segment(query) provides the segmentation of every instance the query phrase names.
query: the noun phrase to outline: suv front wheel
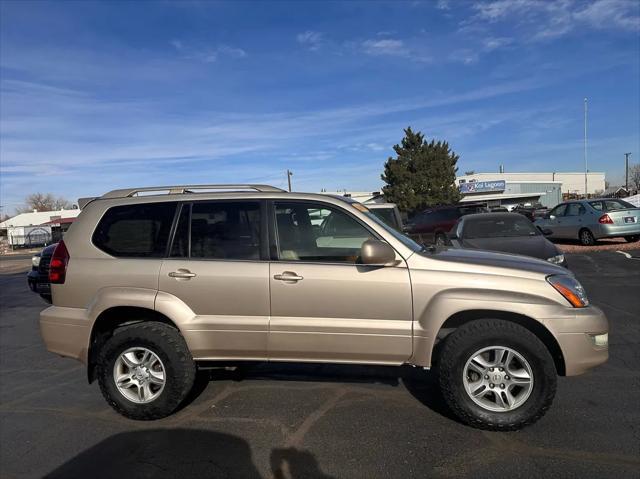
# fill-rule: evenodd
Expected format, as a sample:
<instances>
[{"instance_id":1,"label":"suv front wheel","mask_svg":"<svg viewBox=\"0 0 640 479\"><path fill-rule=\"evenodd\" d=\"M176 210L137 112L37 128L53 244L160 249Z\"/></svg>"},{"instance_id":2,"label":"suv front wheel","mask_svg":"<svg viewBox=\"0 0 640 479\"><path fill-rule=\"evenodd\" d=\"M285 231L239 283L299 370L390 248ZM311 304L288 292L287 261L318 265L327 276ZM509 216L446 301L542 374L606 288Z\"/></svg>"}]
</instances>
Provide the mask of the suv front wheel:
<instances>
[{"instance_id":1,"label":"suv front wheel","mask_svg":"<svg viewBox=\"0 0 640 479\"><path fill-rule=\"evenodd\" d=\"M554 362L546 347L535 335L525 328L509 321L489 319L481 319L465 324L446 337L441 353L438 368L440 386L448 406L463 421L478 428L494 430L514 430L533 423L543 416L552 403L555 394L557 378Z\"/></svg>"},{"instance_id":2,"label":"suv front wheel","mask_svg":"<svg viewBox=\"0 0 640 479\"><path fill-rule=\"evenodd\" d=\"M169 415L177 409L192 389L196 373L196 367L188 348L183 338L175 328L159 322L141 322L117 328L99 352L98 365L99 370L98 377L101 390L106 400L117 412L131 419L146 420L158 419Z\"/></svg>"}]
</instances>

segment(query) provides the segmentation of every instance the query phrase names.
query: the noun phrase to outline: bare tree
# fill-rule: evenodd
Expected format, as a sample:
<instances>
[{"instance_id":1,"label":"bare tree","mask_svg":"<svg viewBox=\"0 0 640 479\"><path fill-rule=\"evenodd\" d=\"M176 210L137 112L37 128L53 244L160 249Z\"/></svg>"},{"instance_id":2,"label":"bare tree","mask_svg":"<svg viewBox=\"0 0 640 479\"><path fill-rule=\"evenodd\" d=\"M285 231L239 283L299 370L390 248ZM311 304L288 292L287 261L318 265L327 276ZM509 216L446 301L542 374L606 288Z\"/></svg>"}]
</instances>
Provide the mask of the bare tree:
<instances>
[{"instance_id":1,"label":"bare tree","mask_svg":"<svg viewBox=\"0 0 640 479\"><path fill-rule=\"evenodd\" d=\"M631 187L637 190L640 189L640 164L635 164L637 165L632 165L629 169L629 183Z\"/></svg>"},{"instance_id":2,"label":"bare tree","mask_svg":"<svg viewBox=\"0 0 640 479\"><path fill-rule=\"evenodd\" d=\"M64 209L69 209L73 206L69 201L62 197L56 197L50 193L41 193L39 192L28 195L25 199L25 206L16 209L18 213L22 213L35 211L50 211Z\"/></svg>"}]
</instances>

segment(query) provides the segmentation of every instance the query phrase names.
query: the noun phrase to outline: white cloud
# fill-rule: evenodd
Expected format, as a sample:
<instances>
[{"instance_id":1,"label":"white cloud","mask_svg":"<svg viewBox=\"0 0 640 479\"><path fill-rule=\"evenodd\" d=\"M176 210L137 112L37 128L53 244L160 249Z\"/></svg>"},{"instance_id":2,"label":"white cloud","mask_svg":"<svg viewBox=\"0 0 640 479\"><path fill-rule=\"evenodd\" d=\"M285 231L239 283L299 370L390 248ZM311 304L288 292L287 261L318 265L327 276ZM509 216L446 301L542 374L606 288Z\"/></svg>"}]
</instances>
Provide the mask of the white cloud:
<instances>
[{"instance_id":1,"label":"white cloud","mask_svg":"<svg viewBox=\"0 0 640 479\"><path fill-rule=\"evenodd\" d=\"M619 29L629 31L640 31L640 11L636 0L597 0L587 3L574 0L494 0L492 1L479 1L473 5L473 9L476 13L472 18L462 23L464 28L471 24L485 22L514 22L525 36L533 40L546 40L560 37L583 27L595 29Z\"/></svg>"},{"instance_id":2,"label":"white cloud","mask_svg":"<svg viewBox=\"0 0 640 479\"><path fill-rule=\"evenodd\" d=\"M312 51L316 51L319 50L324 42L324 35L320 32L308 30L304 32L297 35L296 39L298 43Z\"/></svg>"},{"instance_id":3,"label":"white cloud","mask_svg":"<svg viewBox=\"0 0 640 479\"><path fill-rule=\"evenodd\" d=\"M240 48L222 44L214 48L204 47L196 47L186 44L182 41L174 38L170 43L176 51L183 55L183 57L187 59L200 61L204 63L214 63L221 57L227 57L237 59L243 58L247 56L246 51Z\"/></svg>"},{"instance_id":4,"label":"white cloud","mask_svg":"<svg viewBox=\"0 0 640 479\"><path fill-rule=\"evenodd\" d=\"M362 44L365 53L372 55L386 55L404 57L408 57L410 53L409 49L407 48L402 40L387 38L389 39L369 40L365 40Z\"/></svg>"},{"instance_id":5,"label":"white cloud","mask_svg":"<svg viewBox=\"0 0 640 479\"><path fill-rule=\"evenodd\" d=\"M508 45L512 43L513 39L506 37L488 37L483 40L483 49L486 51L492 51L503 47Z\"/></svg>"},{"instance_id":6,"label":"white cloud","mask_svg":"<svg viewBox=\"0 0 640 479\"><path fill-rule=\"evenodd\" d=\"M436 8L440 10L450 10L450 0L438 0L436 4Z\"/></svg>"}]
</instances>

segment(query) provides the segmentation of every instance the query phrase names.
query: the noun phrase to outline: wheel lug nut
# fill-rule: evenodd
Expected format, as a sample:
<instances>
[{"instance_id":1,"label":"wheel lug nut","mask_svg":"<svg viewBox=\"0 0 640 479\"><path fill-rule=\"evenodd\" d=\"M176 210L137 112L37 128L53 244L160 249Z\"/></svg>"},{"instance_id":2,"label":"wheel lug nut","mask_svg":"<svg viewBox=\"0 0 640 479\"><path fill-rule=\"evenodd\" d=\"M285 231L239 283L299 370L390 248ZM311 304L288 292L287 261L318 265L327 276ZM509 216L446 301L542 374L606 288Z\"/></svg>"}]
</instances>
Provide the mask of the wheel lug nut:
<instances>
[{"instance_id":1,"label":"wheel lug nut","mask_svg":"<svg viewBox=\"0 0 640 479\"><path fill-rule=\"evenodd\" d=\"M505 370L501 367L500 369L499 367L499 371L502 372Z\"/></svg>"},{"instance_id":2,"label":"wheel lug nut","mask_svg":"<svg viewBox=\"0 0 640 479\"><path fill-rule=\"evenodd\" d=\"M489 386L490 388L494 388L495 385L492 383L490 383Z\"/></svg>"},{"instance_id":3,"label":"wheel lug nut","mask_svg":"<svg viewBox=\"0 0 640 479\"><path fill-rule=\"evenodd\" d=\"M484 379L489 379L489 377L490 376L486 375L485 374Z\"/></svg>"},{"instance_id":4,"label":"wheel lug nut","mask_svg":"<svg viewBox=\"0 0 640 479\"><path fill-rule=\"evenodd\" d=\"M505 384L503 383L501 383L500 386L501 389L504 389L505 388Z\"/></svg>"},{"instance_id":5,"label":"wheel lug nut","mask_svg":"<svg viewBox=\"0 0 640 479\"><path fill-rule=\"evenodd\" d=\"M507 374L505 377L506 380L509 380L510 378Z\"/></svg>"},{"instance_id":6,"label":"wheel lug nut","mask_svg":"<svg viewBox=\"0 0 640 479\"><path fill-rule=\"evenodd\" d=\"M491 369L490 367L490 371L493 372L494 370L493 366Z\"/></svg>"}]
</instances>

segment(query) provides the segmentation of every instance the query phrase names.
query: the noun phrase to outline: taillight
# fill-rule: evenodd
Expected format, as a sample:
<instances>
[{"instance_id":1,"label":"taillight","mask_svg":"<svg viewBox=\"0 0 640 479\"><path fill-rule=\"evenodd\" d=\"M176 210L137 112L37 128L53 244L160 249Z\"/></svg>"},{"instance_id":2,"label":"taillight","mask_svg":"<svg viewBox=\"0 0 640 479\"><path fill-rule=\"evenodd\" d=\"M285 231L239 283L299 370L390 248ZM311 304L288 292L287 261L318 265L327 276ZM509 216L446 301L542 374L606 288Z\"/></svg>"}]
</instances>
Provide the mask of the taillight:
<instances>
[{"instance_id":1,"label":"taillight","mask_svg":"<svg viewBox=\"0 0 640 479\"><path fill-rule=\"evenodd\" d=\"M61 240L57 245L52 256L49 267L49 281L53 284L64 284L65 280L67 267L70 257L64 241Z\"/></svg>"},{"instance_id":2,"label":"taillight","mask_svg":"<svg viewBox=\"0 0 640 479\"><path fill-rule=\"evenodd\" d=\"M610 216L607 214L605 214L601 216L598 221L601 224L612 224L614 223Z\"/></svg>"}]
</instances>

